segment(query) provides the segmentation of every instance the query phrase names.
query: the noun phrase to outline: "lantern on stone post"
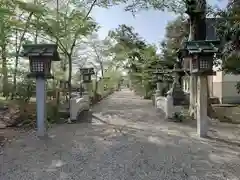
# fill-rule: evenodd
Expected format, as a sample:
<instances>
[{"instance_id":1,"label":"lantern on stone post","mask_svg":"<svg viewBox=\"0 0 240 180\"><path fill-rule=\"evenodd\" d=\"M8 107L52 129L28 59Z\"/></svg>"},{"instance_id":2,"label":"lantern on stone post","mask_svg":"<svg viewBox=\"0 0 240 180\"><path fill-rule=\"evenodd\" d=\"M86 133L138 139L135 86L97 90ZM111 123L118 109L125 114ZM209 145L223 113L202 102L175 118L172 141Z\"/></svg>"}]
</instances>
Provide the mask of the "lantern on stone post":
<instances>
[{"instance_id":1,"label":"lantern on stone post","mask_svg":"<svg viewBox=\"0 0 240 180\"><path fill-rule=\"evenodd\" d=\"M171 95L173 99L173 105L176 106L183 105L184 102L185 104L185 95L181 86L182 82L181 84L182 75L183 76L185 75L185 71L179 66L181 66L179 62L178 63L174 65L174 69L169 71L169 73L173 74L174 79L173 82L172 87L169 92Z\"/></svg>"},{"instance_id":2,"label":"lantern on stone post","mask_svg":"<svg viewBox=\"0 0 240 180\"><path fill-rule=\"evenodd\" d=\"M29 59L30 68L30 72L27 76L30 78L36 78L36 92L37 114L37 132L38 136L42 137L46 135L46 129L45 125L46 115L46 79L53 78L51 74L51 62L54 61L60 61L59 55L57 49L57 45L55 44L25 44L24 46L23 44L23 49L22 56L24 57L28 57Z\"/></svg>"},{"instance_id":3,"label":"lantern on stone post","mask_svg":"<svg viewBox=\"0 0 240 180\"><path fill-rule=\"evenodd\" d=\"M166 91L168 91L170 87L170 86L173 82L173 78L169 73L165 73L164 76L164 84Z\"/></svg>"},{"instance_id":4,"label":"lantern on stone post","mask_svg":"<svg viewBox=\"0 0 240 180\"><path fill-rule=\"evenodd\" d=\"M87 94L88 85L91 81L92 83L91 77L94 73L95 75L94 68L81 68L80 71L82 79L82 80L84 87L84 92L86 92Z\"/></svg>"},{"instance_id":5,"label":"lantern on stone post","mask_svg":"<svg viewBox=\"0 0 240 180\"><path fill-rule=\"evenodd\" d=\"M220 43L220 41L216 40L200 40L196 41L189 41L185 42L185 46L184 48L187 52L186 56L191 56L191 68L190 66L191 71L191 75L195 75L198 76L197 83L197 122L198 126L197 127L197 131L200 137L205 137L207 136L208 128L208 118L207 114L208 100L207 94L208 88L208 81L206 77L207 76L211 75L215 75L215 73L212 68L213 68L213 65L214 55L219 53Z\"/></svg>"},{"instance_id":6,"label":"lantern on stone post","mask_svg":"<svg viewBox=\"0 0 240 180\"><path fill-rule=\"evenodd\" d=\"M110 79L110 77L106 76L104 77L103 78L103 84L104 82L103 86L105 92L108 88L108 82Z\"/></svg>"},{"instance_id":7,"label":"lantern on stone post","mask_svg":"<svg viewBox=\"0 0 240 180\"><path fill-rule=\"evenodd\" d=\"M164 74L166 73L162 70L164 69L161 69L157 68L155 72L152 73L155 75L155 80L157 83L156 95L157 97L163 95L161 93L162 89L161 85L164 79Z\"/></svg>"},{"instance_id":8,"label":"lantern on stone post","mask_svg":"<svg viewBox=\"0 0 240 180\"><path fill-rule=\"evenodd\" d=\"M80 71L82 77L83 83L90 83L92 81L91 78L92 75L96 73L94 73L94 68L81 68Z\"/></svg>"}]
</instances>

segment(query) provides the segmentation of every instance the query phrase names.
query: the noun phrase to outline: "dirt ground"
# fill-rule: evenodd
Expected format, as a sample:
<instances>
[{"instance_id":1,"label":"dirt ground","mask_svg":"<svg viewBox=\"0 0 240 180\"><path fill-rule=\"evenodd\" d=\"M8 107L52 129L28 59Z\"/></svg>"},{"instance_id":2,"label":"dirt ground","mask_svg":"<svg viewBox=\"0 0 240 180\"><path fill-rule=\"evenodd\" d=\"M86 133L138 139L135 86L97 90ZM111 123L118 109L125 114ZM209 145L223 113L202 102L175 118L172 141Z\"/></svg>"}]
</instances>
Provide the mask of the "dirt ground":
<instances>
[{"instance_id":1,"label":"dirt ground","mask_svg":"<svg viewBox=\"0 0 240 180\"><path fill-rule=\"evenodd\" d=\"M1 152L1 146L3 146L6 141L10 141L19 135L19 133L23 132L23 130L15 128L7 128L5 129L0 129L0 154Z\"/></svg>"},{"instance_id":2,"label":"dirt ground","mask_svg":"<svg viewBox=\"0 0 240 180\"><path fill-rule=\"evenodd\" d=\"M30 131L23 133L19 132L10 143L6 143L0 156L0 178L4 180L10 179L13 180L51 180L55 179L62 180L67 179L77 180L81 179L88 180L113 180L117 179L134 180L158 180L160 179L169 180L237 180L240 176L240 146L238 146L240 140L239 125L223 123L212 121L209 131L210 138L203 139L198 137L196 133L196 121L187 122L185 119L182 123L166 120L162 111L156 110L152 105L151 100L146 100L134 94L127 89L115 93L94 106L92 110L92 122L88 123L63 124L55 125L48 131L49 138L43 139L37 139L36 132Z\"/></svg>"}]
</instances>

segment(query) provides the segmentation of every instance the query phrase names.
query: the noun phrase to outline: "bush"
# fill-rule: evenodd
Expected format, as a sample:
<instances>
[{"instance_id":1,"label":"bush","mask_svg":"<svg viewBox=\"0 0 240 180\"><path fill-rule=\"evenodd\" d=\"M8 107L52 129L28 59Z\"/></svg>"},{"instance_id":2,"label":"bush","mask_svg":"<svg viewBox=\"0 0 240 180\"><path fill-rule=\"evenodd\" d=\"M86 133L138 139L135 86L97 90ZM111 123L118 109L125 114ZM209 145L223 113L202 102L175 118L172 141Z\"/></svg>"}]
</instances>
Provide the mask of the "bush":
<instances>
[{"instance_id":1,"label":"bush","mask_svg":"<svg viewBox=\"0 0 240 180\"><path fill-rule=\"evenodd\" d=\"M17 83L16 94L18 100L22 100L26 102L29 102L31 98L34 94L35 92L36 86L34 81L30 79L23 79L22 81Z\"/></svg>"}]
</instances>

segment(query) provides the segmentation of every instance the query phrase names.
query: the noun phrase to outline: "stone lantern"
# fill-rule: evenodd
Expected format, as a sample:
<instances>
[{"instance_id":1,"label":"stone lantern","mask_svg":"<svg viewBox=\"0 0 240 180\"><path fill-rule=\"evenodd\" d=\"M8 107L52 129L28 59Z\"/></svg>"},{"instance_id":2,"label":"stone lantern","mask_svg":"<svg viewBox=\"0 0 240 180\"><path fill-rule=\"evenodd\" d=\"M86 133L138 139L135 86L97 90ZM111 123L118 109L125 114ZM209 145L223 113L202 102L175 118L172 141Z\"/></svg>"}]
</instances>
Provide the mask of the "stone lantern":
<instances>
[{"instance_id":1,"label":"stone lantern","mask_svg":"<svg viewBox=\"0 0 240 180\"><path fill-rule=\"evenodd\" d=\"M46 79L54 77L51 74L51 62L54 61L60 61L59 55L57 49L57 45L55 44L26 44L24 45L23 46L23 52L20 54L24 57L28 57L29 58L30 66L30 72L28 75L29 78L36 78L36 92L37 114L37 132L38 136L42 137L46 135L46 129L45 125L46 117Z\"/></svg>"},{"instance_id":2,"label":"stone lantern","mask_svg":"<svg viewBox=\"0 0 240 180\"><path fill-rule=\"evenodd\" d=\"M51 74L51 62L54 61L60 61L59 55L57 51L57 45L55 44L27 44L23 45L23 47L24 51L22 53L23 56L29 58L30 66L30 72L27 77L31 77L38 78L38 77L46 79L49 78L53 78L53 76Z\"/></svg>"},{"instance_id":3,"label":"stone lantern","mask_svg":"<svg viewBox=\"0 0 240 180\"><path fill-rule=\"evenodd\" d=\"M174 67L174 69L169 71L169 73L173 74L174 78L173 85L172 83L172 87L169 91L168 94L172 96L173 100L173 105L176 106L183 105L185 102L185 95L181 86L181 77L185 75L185 74L184 70L179 67L179 64L175 64Z\"/></svg>"},{"instance_id":4,"label":"stone lantern","mask_svg":"<svg viewBox=\"0 0 240 180\"><path fill-rule=\"evenodd\" d=\"M186 59L190 59L192 63L191 64L191 74L199 76L204 76L213 75L215 74L212 69L213 65L214 54L219 53L220 41L216 40L207 40L203 41L189 41L185 42L185 48L186 52L183 57L184 58Z\"/></svg>"},{"instance_id":5,"label":"stone lantern","mask_svg":"<svg viewBox=\"0 0 240 180\"><path fill-rule=\"evenodd\" d=\"M80 70L83 82L83 83L87 83L91 82L91 77L94 73L95 75L94 68L81 68Z\"/></svg>"},{"instance_id":6,"label":"stone lantern","mask_svg":"<svg viewBox=\"0 0 240 180\"><path fill-rule=\"evenodd\" d=\"M62 80L60 80L60 88L63 89L68 89L68 81Z\"/></svg>"},{"instance_id":7,"label":"stone lantern","mask_svg":"<svg viewBox=\"0 0 240 180\"><path fill-rule=\"evenodd\" d=\"M103 80L103 86L105 92L108 88L108 82L110 79L110 77L108 76L106 76L102 78Z\"/></svg>"},{"instance_id":8,"label":"stone lantern","mask_svg":"<svg viewBox=\"0 0 240 180\"><path fill-rule=\"evenodd\" d=\"M165 73L163 69L157 68L155 72L152 73L155 75L155 78L154 78L157 83L156 96L157 97L163 95L161 93L162 89L161 85L164 80L164 75Z\"/></svg>"},{"instance_id":9,"label":"stone lantern","mask_svg":"<svg viewBox=\"0 0 240 180\"><path fill-rule=\"evenodd\" d=\"M92 81L91 78L91 77L94 73L95 75L94 68L81 68L80 71L82 79L83 84L84 88L83 86L81 93L82 95L84 91L86 95L87 94L88 94L87 88L88 90L88 84Z\"/></svg>"}]
</instances>

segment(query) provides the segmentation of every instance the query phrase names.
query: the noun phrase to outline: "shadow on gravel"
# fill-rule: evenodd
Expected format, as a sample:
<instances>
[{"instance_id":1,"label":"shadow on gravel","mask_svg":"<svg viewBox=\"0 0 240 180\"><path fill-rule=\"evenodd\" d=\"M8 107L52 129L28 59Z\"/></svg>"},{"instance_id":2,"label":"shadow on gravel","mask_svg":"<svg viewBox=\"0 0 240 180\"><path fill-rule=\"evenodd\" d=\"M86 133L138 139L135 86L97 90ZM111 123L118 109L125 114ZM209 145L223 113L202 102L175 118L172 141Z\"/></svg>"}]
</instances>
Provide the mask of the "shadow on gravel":
<instances>
[{"instance_id":1,"label":"shadow on gravel","mask_svg":"<svg viewBox=\"0 0 240 180\"><path fill-rule=\"evenodd\" d=\"M162 133L153 133L149 130L115 126L111 124L109 125L95 122L92 124L79 124L59 125L55 126L49 133L50 139L43 141L39 140L32 134L16 139L6 146L5 150L0 158L1 161L0 166L0 179L24 180L27 179L41 180L60 179L108 180L123 179L129 180L146 179L154 179L152 180L164 179L168 180L181 179L186 180L191 179L226 180L227 178L232 180L240 176L239 160L236 153L226 148L213 148L213 146L207 143L203 143L199 140Z\"/></svg>"},{"instance_id":2,"label":"shadow on gravel","mask_svg":"<svg viewBox=\"0 0 240 180\"><path fill-rule=\"evenodd\" d=\"M214 180L238 180L240 176L240 171L239 148L207 139L200 139L194 136L197 130L186 126L181 126L177 123L167 122L162 119L160 115L156 114L147 101L143 101L136 98L129 103L127 98L121 98L121 93L116 93L120 98L111 97L118 100L114 102L109 99L104 100L104 106L95 106L93 112L98 113L104 117L92 115L93 123L89 123L56 125L49 130L49 139L45 140L39 140L35 135L34 131L18 137L11 142L6 144L2 155L0 155L0 179L23 180L29 179L38 180L50 180L54 179L61 180L117 180L121 179L128 180ZM118 101L124 102L123 104Z\"/></svg>"}]
</instances>

